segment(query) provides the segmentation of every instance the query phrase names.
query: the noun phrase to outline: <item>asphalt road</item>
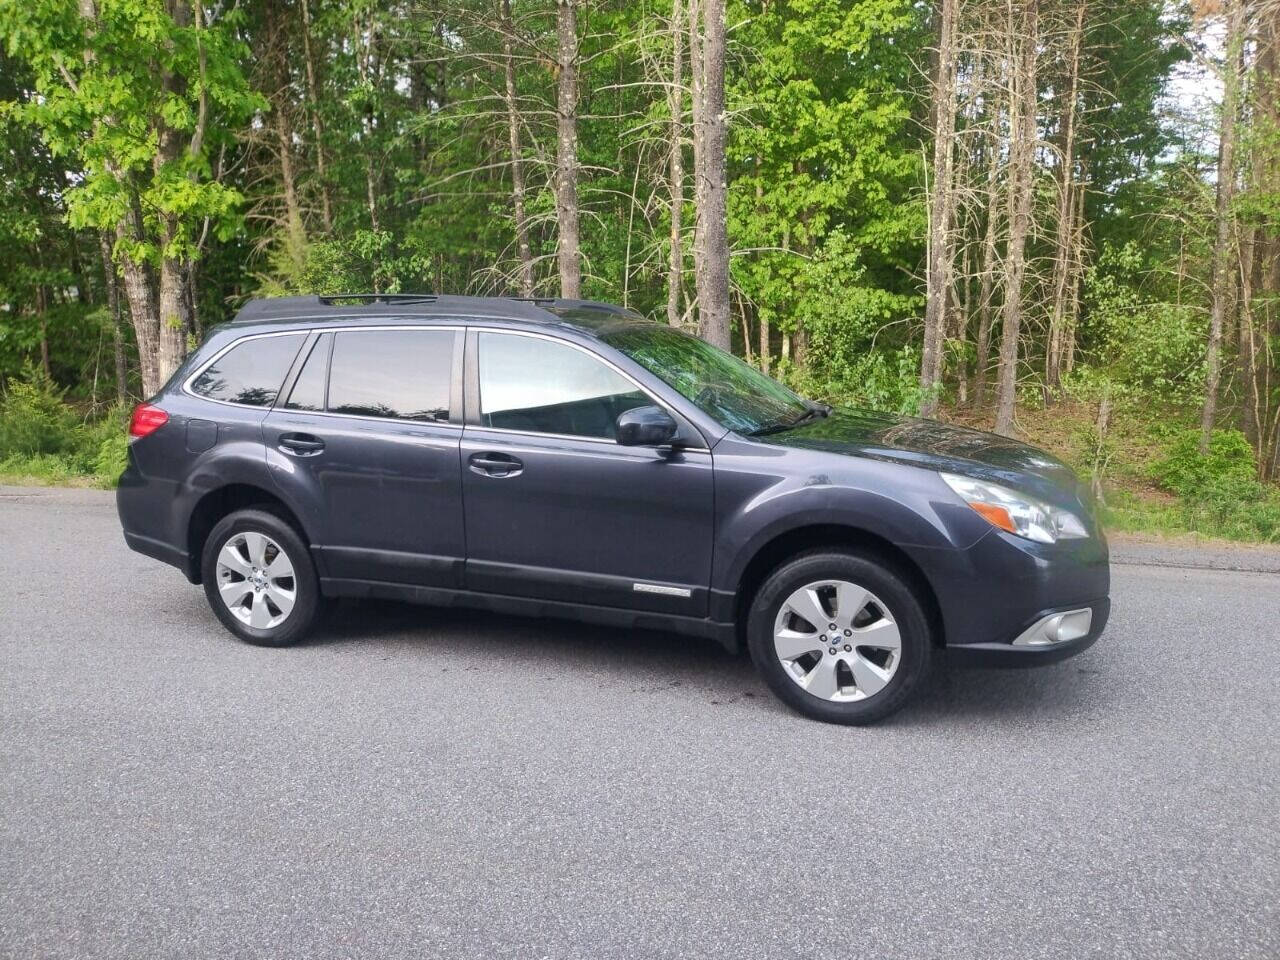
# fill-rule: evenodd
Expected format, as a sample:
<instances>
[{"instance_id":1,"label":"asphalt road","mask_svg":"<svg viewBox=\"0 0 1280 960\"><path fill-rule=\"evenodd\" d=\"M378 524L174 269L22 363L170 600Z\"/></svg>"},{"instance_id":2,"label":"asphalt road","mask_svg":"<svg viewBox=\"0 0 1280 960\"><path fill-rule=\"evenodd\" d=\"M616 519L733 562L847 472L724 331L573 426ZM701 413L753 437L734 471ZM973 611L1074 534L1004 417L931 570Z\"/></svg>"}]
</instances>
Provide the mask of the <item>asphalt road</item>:
<instances>
[{"instance_id":1,"label":"asphalt road","mask_svg":"<svg viewBox=\"0 0 1280 960\"><path fill-rule=\"evenodd\" d=\"M261 650L232 641L177 571L126 551L108 493L7 490L0 492L0 949L4 957L234 958L371 957L1236 958L1280 956L1280 575L1176 566L1117 565L1112 623L1102 641L1074 661L1036 671L940 670L916 706L874 729L842 729L800 719L773 700L745 661L677 637L387 605L348 605L316 641L285 651Z\"/></svg>"}]
</instances>

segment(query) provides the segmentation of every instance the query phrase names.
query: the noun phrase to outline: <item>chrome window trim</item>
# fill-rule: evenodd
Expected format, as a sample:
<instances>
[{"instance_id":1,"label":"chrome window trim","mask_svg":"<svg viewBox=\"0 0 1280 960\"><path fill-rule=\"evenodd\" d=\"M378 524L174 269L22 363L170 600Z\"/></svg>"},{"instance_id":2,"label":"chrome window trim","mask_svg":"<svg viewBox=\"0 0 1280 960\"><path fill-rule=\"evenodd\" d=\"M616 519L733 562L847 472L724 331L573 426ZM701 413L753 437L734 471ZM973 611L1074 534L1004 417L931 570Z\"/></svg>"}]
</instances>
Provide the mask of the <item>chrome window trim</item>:
<instances>
[{"instance_id":1,"label":"chrome window trim","mask_svg":"<svg viewBox=\"0 0 1280 960\"><path fill-rule=\"evenodd\" d=\"M653 404L679 421L687 421L683 414L673 413L670 404L653 395L651 391L608 358L582 345L564 338L535 331L529 331L511 328L472 325L468 328L478 333L490 333L526 337L545 340L571 347L602 363L625 380L629 382ZM472 424L473 429L512 435L553 438L619 446L616 439L491 427L480 424ZM696 446L680 447L681 451L710 451L696 426L695 431L702 442ZM480 381L479 356L475 362L476 391L482 405L482 385ZM482 407L475 412L477 417L483 416ZM479 352L479 341L477 336L476 347Z\"/></svg>"},{"instance_id":2,"label":"chrome window trim","mask_svg":"<svg viewBox=\"0 0 1280 960\"><path fill-rule=\"evenodd\" d=\"M280 404L280 398L278 394L270 405L262 406L215 399L196 393L191 387L192 382L232 349L247 341L271 337L300 335L305 338L314 333L328 333L395 330L428 331L465 331L465 325L456 323L444 324L400 324L360 325L316 328L307 327L245 335L236 339L220 350L182 383L182 392L198 400L245 409L310 416L321 416L416 425L442 426L462 430L463 424L432 420L427 421L318 411L292 410Z\"/></svg>"},{"instance_id":3,"label":"chrome window trim","mask_svg":"<svg viewBox=\"0 0 1280 960\"><path fill-rule=\"evenodd\" d=\"M274 407L270 412L282 415L303 416L317 416L366 421L378 423L392 423L422 427L426 426L451 428L457 430L462 430L465 424L453 423L448 421L428 420L415 420L411 419L352 414L338 413L327 411L313 411L280 407Z\"/></svg>"}]
</instances>

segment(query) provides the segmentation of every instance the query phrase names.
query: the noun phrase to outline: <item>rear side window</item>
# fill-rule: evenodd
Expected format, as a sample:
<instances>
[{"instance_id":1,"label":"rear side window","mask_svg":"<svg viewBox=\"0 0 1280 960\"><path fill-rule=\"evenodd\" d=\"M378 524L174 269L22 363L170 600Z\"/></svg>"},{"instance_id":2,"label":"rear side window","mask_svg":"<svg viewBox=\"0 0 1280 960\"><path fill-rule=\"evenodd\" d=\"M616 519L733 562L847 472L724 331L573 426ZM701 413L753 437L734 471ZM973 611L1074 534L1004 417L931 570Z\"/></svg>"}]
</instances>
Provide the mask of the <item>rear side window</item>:
<instances>
[{"instance_id":1,"label":"rear side window","mask_svg":"<svg viewBox=\"0 0 1280 960\"><path fill-rule=\"evenodd\" d=\"M455 335L453 330L374 330L370 331L343 331L335 334L330 369L327 409L332 413L423 421L447 421L450 416L450 391Z\"/></svg>"},{"instance_id":2,"label":"rear side window","mask_svg":"<svg viewBox=\"0 0 1280 960\"><path fill-rule=\"evenodd\" d=\"M265 408L274 403L283 381L305 337L303 333L261 337L244 340L219 357L194 378L190 388L195 394L209 399Z\"/></svg>"},{"instance_id":3,"label":"rear side window","mask_svg":"<svg viewBox=\"0 0 1280 960\"><path fill-rule=\"evenodd\" d=\"M286 409L306 411L323 411L325 407L325 396L330 352L333 334L327 333L318 338L302 368L284 405Z\"/></svg>"}]
</instances>

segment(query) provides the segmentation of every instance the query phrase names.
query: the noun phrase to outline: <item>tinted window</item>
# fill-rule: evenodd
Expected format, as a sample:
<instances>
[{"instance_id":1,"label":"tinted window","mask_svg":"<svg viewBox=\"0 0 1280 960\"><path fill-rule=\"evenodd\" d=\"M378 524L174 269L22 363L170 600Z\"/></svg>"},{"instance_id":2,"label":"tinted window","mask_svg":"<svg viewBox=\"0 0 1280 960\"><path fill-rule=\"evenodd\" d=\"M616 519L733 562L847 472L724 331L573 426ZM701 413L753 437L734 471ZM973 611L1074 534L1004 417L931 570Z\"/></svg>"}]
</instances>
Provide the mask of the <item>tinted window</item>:
<instances>
[{"instance_id":1,"label":"tinted window","mask_svg":"<svg viewBox=\"0 0 1280 960\"><path fill-rule=\"evenodd\" d=\"M748 434L775 428L793 422L806 413L809 405L789 389L743 361L699 339L670 328L654 324L626 324L603 334L602 339L655 374L724 426Z\"/></svg>"},{"instance_id":2,"label":"tinted window","mask_svg":"<svg viewBox=\"0 0 1280 960\"><path fill-rule=\"evenodd\" d=\"M197 376L190 387L194 393L211 399L265 407L274 403L282 383L305 336L300 333L291 335L261 337L243 341L224 354Z\"/></svg>"},{"instance_id":3,"label":"tinted window","mask_svg":"<svg viewBox=\"0 0 1280 960\"><path fill-rule=\"evenodd\" d=\"M447 421L450 414L449 405L454 339L454 331L410 330L338 332L335 336L331 362L328 401L328 412L424 421Z\"/></svg>"},{"instance_id":4,"label":"tinted window","mask_svg":"<svg viewBox=\"0 0 1280 960\"><path fill-rule=\"evenodd\" d=\"M284 406L289 409L309 411L323 411L325 407L325 391L332 334L325 334L317 339L294 385Z\"/></svg>"},{"instance_id":5,"label":"tinted window","mask_svg":"<svg viewBox=\"0 0 1280 960\"><path fill-rule=\"evenodd\" d=\"M541 338L490 333L479 333L479 368L481 419L485 426L531 432L614 439L616 417L629 408L651 404L650 400L629 381L600 360L574 347Z\"/></svg>"}]
</instances>

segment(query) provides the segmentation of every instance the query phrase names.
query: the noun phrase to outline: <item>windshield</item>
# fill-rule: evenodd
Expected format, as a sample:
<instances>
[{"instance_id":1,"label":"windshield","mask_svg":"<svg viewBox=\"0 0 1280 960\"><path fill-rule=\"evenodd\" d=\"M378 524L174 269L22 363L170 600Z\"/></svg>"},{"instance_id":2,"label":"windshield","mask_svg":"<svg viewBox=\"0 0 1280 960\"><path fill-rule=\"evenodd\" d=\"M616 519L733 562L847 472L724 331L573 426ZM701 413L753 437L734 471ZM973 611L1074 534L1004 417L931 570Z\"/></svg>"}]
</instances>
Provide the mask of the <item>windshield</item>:
<instances>
[{"instance_id":1,"label":"windshield","mask_svg":"<svg viewBox=\"0 0 1280 960\"><path fill-rule=\"evenodd\" d=\"M624 326L603 334L602 339L653 373L725 427L746 434L778 429L798 422L810 412L809 405L786 387L739 359L697 338L668 327L640 324Z\"/></svg>"}]
</instances>

